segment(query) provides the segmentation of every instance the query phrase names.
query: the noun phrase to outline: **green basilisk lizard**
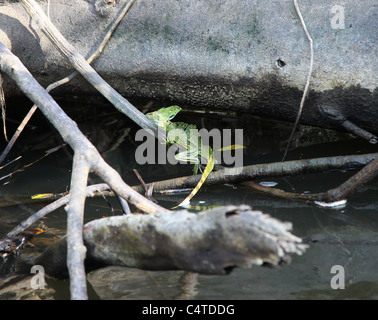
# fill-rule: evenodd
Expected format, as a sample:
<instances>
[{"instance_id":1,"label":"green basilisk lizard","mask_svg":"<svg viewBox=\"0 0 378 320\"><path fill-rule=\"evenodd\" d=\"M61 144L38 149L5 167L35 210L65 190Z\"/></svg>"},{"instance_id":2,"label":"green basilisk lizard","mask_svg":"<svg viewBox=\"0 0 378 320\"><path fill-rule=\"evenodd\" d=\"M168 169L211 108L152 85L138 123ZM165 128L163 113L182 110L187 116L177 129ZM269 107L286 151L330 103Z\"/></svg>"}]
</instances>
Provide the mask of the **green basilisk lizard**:
<instances>
[{"instance_id":1,"label":"green basilisk lizard","mask_svg":"<svg viewBox=\"0 0 378 320\"><path fill-rule=\"evenodd\" d=\"M196 194L203 184L214 167L214 163L213 150L208 146L203 146L201 142L201 138L195 125L189 124L182 122L170 122L182 109L178 106L172 106L170 107L162 108L156 111L146 114L146 116L158 126L162 128L166 131L166 143L170 145L177 143L186 150L175 155L176 160L194 162L195 164L193 171L194 174L197 174L199 168L201 171L199 156L207 160L207 164L203 172L200 180L191 192L178 206L188 206L192 197Z\"/></svg>"}]
</instances>

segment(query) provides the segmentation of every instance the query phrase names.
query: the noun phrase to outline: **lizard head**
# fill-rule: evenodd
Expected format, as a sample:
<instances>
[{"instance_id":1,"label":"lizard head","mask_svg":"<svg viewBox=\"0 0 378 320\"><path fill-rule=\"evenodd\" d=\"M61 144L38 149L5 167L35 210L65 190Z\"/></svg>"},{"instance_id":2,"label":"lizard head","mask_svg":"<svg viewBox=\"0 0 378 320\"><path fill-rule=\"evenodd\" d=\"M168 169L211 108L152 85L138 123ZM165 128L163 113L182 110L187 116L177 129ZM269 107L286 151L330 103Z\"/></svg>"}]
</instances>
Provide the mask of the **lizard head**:
<instances>
[{"instance_id":1,"label":"lizard head","mask_svg":"<svg viewBox=\"0 0 378 320\"><path fill-rule=\"evenodd\" d=\"M181 111L181 107L177 106L169 106L171 107L162 108L156 111L152 112L146 114L147 118L154 122L154 123L160 127L165 127L166 123L172 119L177 115L177 113Z\"/></svg>"}]
</instances>

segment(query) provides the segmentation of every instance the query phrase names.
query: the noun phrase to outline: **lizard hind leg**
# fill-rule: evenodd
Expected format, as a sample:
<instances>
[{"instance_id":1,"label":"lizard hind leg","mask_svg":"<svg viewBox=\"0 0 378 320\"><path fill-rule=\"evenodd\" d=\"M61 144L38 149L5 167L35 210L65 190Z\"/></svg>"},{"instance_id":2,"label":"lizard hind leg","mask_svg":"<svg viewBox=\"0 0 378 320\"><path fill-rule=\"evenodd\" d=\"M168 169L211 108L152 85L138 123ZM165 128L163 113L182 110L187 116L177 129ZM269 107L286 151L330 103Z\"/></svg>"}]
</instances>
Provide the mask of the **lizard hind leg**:
<instances>
[{"instance_id":1,"label":"lizard hind leg","mask_svg":"<svg viewBox=\"0 0 378 320\"><path fill-rule=\"evenodd\" d=\"M201 168L199 159L196 160L198 160L195 164L193 170L193 175L196 175L198 172L199 169L202 174L202 170Z\"/></svg>"}]
</instances>

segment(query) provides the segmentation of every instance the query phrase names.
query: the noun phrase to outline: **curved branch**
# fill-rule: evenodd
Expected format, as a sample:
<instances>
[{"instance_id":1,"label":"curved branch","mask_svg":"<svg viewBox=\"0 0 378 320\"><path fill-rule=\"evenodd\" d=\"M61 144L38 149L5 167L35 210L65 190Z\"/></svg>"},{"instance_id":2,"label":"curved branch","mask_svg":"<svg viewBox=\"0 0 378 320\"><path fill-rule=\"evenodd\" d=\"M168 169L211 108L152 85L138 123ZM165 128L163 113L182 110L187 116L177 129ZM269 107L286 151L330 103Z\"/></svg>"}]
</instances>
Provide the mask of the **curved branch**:
<instances>
[{"instance_id":1,"label":"curved branch","mask_svg":"<svg viewBox=\"0 0 378 320\"><path fill-rule=\"evenodd\" d=\"M354 175L337 187L324 192L312 194L306 193L299 193L287 192L277 188L273 188L265 187L251 181L242 184L245 185L263 193L282 198L289 199L316 202L328 203L334 203L343 200L345 200L354 194L367 183L378 176L378 158L376 158L370 162Z\"/></svg>"}]
</instances>

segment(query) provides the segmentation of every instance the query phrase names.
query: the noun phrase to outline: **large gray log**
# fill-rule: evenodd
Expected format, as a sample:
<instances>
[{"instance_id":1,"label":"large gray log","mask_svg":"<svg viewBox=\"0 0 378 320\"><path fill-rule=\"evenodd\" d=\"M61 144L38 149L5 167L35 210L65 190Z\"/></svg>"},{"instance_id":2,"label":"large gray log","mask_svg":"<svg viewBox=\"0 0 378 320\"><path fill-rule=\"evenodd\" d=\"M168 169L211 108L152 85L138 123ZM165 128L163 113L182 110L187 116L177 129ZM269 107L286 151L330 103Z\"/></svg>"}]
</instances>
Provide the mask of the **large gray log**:
<instances>
[{"instance_id":1,"label":"large gray log","mask_svg":"<svg viewBox=\"0 0 378 320\"><path fill-rule=\"evenodd\" d=\"M235 267L249 268L255 265L267 264L274 265L290 261L290 254L302 254L308 246L301 243L301 239L290 233L291 224L282 222L258 211L252 211L249 206L233 206L219 207L208 211L196 214L183 210L152 215L132 215L116 216L95 220L86 224L84 228L84 238L87 249L87 271L99 266L114 265L133 267L152 270L184 270L206 274L227 274ZM64 238L53 244L45 250L36 263L42 265L47 273L56 277L63 277L67 275L65 262L66 256L66 242Z\"/></svg>"},{"instance_id":2,"label":"large gray log","mask_svg":"<svg viewBox=\"0 0 378 320\"><path fill-rule=\"evenodd\" d=\"M138 0L122 22L102 56L94 64L95 68L117 90L124 95L167 99L212 108L216 107L293 120L297 111L309 68L309 44L291 1L273 0L269 1L231 0L186 1L182 0ZM301 10L314 43L314 70L310 85L310 93L300 122L320 126L333 126L338 124L325 121L317 108L323 104L338 106L345 117L368 131L378 133L376 121L378 115L377 100L377 11L374 0L347 1L337 7L325 0L315 1L300 1ZM33 73L39 81L45 85L67 75L70 67L42 34L30 26L28 17L21 5L12 1L5 1L0 7L0 41L11 43L13 51ZM95 10L93 4L85 0L68 1L58 0L51 3L50 14L52 20L63 34L82 54L86 54L103 32L123 3L119 0L105 17ZM82 78L78 77L74 82L61 88L59 92L94 92ZM7 82L6 91L9 95L12 83ZM96 0L96 7L105 0Z\"/></svg>"}]
</instances>

